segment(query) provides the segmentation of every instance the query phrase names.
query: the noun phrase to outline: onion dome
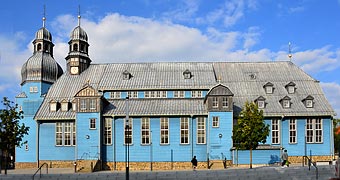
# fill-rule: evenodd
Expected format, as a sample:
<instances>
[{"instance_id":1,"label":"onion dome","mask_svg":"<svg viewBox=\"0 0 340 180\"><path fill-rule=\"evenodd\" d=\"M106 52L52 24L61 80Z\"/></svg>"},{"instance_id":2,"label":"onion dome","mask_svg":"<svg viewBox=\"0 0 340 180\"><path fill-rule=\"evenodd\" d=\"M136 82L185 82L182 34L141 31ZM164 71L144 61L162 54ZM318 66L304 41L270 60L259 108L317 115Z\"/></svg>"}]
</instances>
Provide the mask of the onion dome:
<instances>
[{"instance_id":1,"label":"onion dome","mask_svg":"<svg viewBox=\"0 0 340 180\"><path fill-rule=\"evenodd\" d=\"M35 38L37 40L42 40L52 42L52 36L50 32L44 27L40 28L36 33Z\"/></svg>"},{"instance_id":2,"label":"onion dome","mask_svg":"<svg viewBox=\"0 0 340 180\"><path fill-rule=\"evenodd\" d=\"M33 54L23 65L21 71L22 80L21 84L23 84L28 81L42 81L50 83L54 83L63 73L63 71L61 67L54 59L50 54L42 51L38 51Z\"/></svg>"},{"instance_id":3,"label":"onion dome","mask_svg":"<svg viewBox=\"0 0 340 180\"><path fill-rule=\"evenodd\" d=\"M79 26L77 26L72 32L70 36L70 40L77 40L86 41L86 42L88 41L88 37L86 32Z\"/></svg>"}]
</instances>

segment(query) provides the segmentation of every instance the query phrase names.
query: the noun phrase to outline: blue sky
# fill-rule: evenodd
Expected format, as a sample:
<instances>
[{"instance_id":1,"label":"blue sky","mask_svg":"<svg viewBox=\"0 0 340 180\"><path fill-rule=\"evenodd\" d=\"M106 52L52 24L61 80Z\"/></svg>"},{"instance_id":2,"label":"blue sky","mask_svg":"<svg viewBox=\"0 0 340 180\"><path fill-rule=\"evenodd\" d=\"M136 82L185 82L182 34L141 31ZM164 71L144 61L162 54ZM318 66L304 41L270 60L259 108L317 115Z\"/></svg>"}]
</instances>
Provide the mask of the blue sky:
<instances>
[{"instance_id":1,"label":"blue sky","mask_svg":"<svg viewBox=\"0 0 340 180\"><path fill-rule=\"evenodd\" d=\"M54 45L54 56L58 63L64 68L68 48L67 44L71 30L77 25L78 6L80 5L81 25L88 33L90 46L90 57L94 63L127 62L172 61L287 61L288 43L291 41L292 61L311 76L319 81L327 98L339 116L340 112L340 20L340 0L296 0L292 1L282 0L185 0L69 0L47 1L6 0L1 2L0 11L0 97L8 96L12 101L20 91L20 72L22 64L32 55L32 41L37 30L42 27L43 8L46 4L46 28L52 33Z\"/></svg>"}]
</instances>

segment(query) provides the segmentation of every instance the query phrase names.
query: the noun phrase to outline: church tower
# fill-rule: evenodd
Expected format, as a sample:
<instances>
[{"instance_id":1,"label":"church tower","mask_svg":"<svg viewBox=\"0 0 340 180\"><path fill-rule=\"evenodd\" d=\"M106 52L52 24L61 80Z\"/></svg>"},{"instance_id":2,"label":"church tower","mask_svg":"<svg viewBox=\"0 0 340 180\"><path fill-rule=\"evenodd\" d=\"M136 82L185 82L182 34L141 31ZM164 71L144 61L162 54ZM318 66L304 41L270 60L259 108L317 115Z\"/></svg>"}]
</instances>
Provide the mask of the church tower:
<instances>
[{"instance_id":1,"label":"church tower","mask_svg":"<svg viewBox=\"0 0 340 180\"><path fill-rule=\"evenodd\" d=\"M78 25L71 33L70 37L70 41L68 42L69 46L69 51L68 56L64 59L66 59L67 69L68 72L73 75L78 75L80 74L88 68L91 62L91 60L89 57L88 52L89 48L88 39L87 33L80 27L80 21L81 17L79 13L78 18Z\"/></svg>"},{"instance_id":2,"label":"church tower","mask_svg":"<svg viewBox=\"0 0 340 180\"><path fill-rule=\"evenodd\" d=\"M49 89L63 73L61 66L57 63L53 57L53 49L54 45L52 42L52 34L46 29L45 24L46 19L44 15L43 20L43 26L36 32L35 37L32 43L34 48L33 55L22 65L21 74L22 79L21 84L21 93L16 96L16 101L20 108L24 113L24 118L20 121L28 127L30 127L28 135L25 135L23 141L27 142L23 148L17 147L16 150L16 162L22 162L30 164L30 162L33 168L39 158L37 155L37 148L38 144L36 143L38 122L34 120L34 116L41 105Z\"/></svg>"}]
</instances>

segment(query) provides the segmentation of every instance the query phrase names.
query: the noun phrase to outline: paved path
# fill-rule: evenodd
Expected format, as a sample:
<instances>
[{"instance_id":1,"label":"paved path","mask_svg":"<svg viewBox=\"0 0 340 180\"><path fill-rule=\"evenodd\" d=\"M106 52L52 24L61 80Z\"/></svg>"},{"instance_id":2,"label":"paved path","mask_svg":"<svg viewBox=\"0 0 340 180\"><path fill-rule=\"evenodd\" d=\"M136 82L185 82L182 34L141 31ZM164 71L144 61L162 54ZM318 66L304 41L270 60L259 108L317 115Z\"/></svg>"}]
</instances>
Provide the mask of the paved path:
<instances>
[{"instance_id":1,"label":"paved path","mask_svg":"<svg viewBox=\"0 0 340 180\"><path fill-rule=\"evenodd\" d=\"M273 180L312 180L317 179L315 168L311 167L310 172L307 167L296 166L285 168L277 167L266 167L257 167L252 169L244 168L230 168L222 170L208 170L186 171L134 171L130 172L129 180L170 180L174 179L187 180L191 179L200 180ZM46 170L43 170L41 178L39 176L39 174L35 176L35 179L42 179L62 180L67 179L76 180L80 179L101 180L124 180L126 175L125 172L104 171L92 173L73 173L73 169L57 168L49 168L49 174L46 174ZM9 170L7 175L1 174L0 179L7 180L11 179L22 180L32 179L35 169L27 169L23 170ZM318 180L328 180L334 176L334 166L324 165L318 167Z\"/></svg>"}]
</instances>

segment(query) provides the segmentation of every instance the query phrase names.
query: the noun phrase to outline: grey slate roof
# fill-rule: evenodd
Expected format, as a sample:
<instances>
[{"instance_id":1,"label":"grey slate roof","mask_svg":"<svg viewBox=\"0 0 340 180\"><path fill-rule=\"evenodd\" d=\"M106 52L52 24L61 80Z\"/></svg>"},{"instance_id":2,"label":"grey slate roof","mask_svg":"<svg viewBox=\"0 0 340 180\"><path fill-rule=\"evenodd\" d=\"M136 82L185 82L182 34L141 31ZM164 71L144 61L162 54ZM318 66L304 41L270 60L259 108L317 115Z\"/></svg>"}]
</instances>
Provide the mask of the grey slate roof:
<instances>
[{"instance_id":1,"label":"grey slate roof","mask_svg":"<svg viewBox=\"0 0 340 180\"><path fill-rule=\"evenodd\" d=\"M65 73L52 85L41 107L37 113L34 119L46 119L61 118L59 119L76 118L74 113L57 112L54 114L49 111L49 106L48 102L52 100L60 101L64 99L72 100L74 96L84 85L89 80L90 85L97 90L104 91L116 90L120 91L133 90L150 90L154 89L163 90L169 89L173 90L180 89L192 90L197 89L208 90L218 84L217 80L220 76L220 83L228 87L234 95L234 111L236 116L246 101L253 101L262 95L266 100L266 107L264 110L264 116L330 116L334 115L334 111L326 99L318 81L314 79L291 62L157 62L155 63L125 63L103 64L91 64L88 69L79 75L72 75ZM207 113L202 99L130 99L130 115L203 115ZM109 100L111 105L105 108L104 115L125 115L125 100ZM279 101L286 96L290 97L292 103L290 109L283 109ZM308 95L314 97L314 108L306 108L302 102ZM291 82L295 83L296 92L293 94L289 94L284 86ZM266 94L263 86L269 82L272 83L274 88L273 94ZM188 69L192 74L192 79L184 79L183 74ZM123 71L127 71L133 76L128 80L123 80Z\"/></svg>"},{"instance_id":2,"label":"grey slate roof","mask_svg":"<svg viewBox=\"0 0 340 180\"><path fill-rule=\"evenodd\" d=\"M202 98L198 99L128 99L129 115L132 116L164 116L185 115L207 115L208 113L203 103L203 99ZM122 99L123 100L114 100L110 101L110 105L105 108L103 115L106 116L126 116L126 100Z\"/></svg>"}]
</instances>

